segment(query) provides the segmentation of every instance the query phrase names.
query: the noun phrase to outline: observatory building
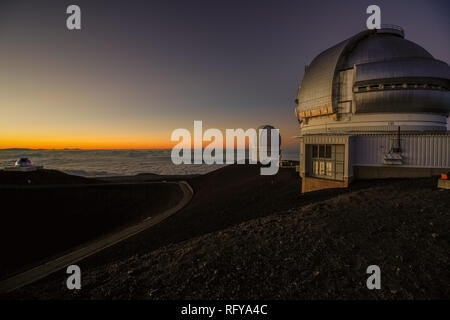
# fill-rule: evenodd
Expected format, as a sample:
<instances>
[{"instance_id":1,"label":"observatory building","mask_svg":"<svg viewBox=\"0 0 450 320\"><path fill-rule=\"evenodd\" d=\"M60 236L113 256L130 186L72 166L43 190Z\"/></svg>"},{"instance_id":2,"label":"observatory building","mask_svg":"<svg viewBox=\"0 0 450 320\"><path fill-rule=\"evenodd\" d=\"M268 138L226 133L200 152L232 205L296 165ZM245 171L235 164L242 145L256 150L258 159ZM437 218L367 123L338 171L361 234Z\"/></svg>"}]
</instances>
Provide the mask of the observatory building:
<instances>
[{"instance_id":1,"label":"observatory building","mask_svg":"<svg viewBox=\"0 0 450 320\"><path fill-rule=\"evenodd\" d=\"M7 171L34 171L38 170L43 169L43 166L34 166L31 161L27 158L19 158L15 163L13 167L5 167L4 170Z\"/></svg>"},{"instance_id":2,"label":"observatory building","mask_svg":"<svg viewBox=\"0 0 450 320\"><path fill-rule=\"evenodd\" d=\"M295 113L301 127L300 144L300 164L299 171L302 178L302 192L331 188L347 187L353 179L404 177L424 177L447 172L450 167L450 134L447 130L447 121L450 111L450 68L447 63L436 59L423 48L415 43L405 39L403 28L387 25L377 30L366 30L322 52L305 69L305 73L297 94Z\"/></svg>"}]
</instances>

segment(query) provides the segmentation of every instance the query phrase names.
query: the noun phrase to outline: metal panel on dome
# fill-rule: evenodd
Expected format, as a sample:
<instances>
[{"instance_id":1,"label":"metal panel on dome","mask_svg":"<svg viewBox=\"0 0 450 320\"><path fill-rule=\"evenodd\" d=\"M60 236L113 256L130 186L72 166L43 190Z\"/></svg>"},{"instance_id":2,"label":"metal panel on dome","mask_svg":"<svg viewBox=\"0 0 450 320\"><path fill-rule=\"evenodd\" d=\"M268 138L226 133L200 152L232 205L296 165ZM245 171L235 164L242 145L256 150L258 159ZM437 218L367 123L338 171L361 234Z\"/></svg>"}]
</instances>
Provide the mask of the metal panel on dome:
<instances>
[{"instance_id":1,"label":"metal panel on dome","mask_svg":"<svg viewBox=\"0 0 450 320\"><path fill-rule=\"evenodd\" d=\"M315 58L307 69L298 92L297 98L300 112L304 111L320 109L321 108L332 106L332 89L336 66L347 42L345 41L325 51Z\"/></svg>"},{"instance_id":2,"label":"metal panel on dome","mask_svg":"<svg viewBox=\"0 0 450 320\"><path fill-rule=\"evenodd\" d=\"M355 93L356 113L413 113L418 112L423 113L437 113L448 114L450 111L450 91L434 90L390 90L363 92Z\"/></svg>"},{"instance_id":3,"label":"metal panel on dome","mask_svg":"<svg viewBox=\"0 0 450 320\"><path fill-rule=\"evenodd\" d=\"M421 58L434 59L432 55L419 45L413 42L398 36L390 34L378 33L373 36L364 39L358 43L356 50L349 54L345 64L343 68L350 68L356 65L386 60L390 60L398 58Z\"/></svg>"},{"instance_id":4,"label":"metal panel on dome","mask_svg":"<svg viewBox=\"0 0 450 320\"><path fill-rule=\"evenodd\" d=\"M307 69L304 76L300 87L297 94L298 107L297 108L297 114L301 112L326 108L334 108L334 95L336 92L335 83L337 70L341 68L342 60L347 50L352 48L352 45L365 36L374 33L374 30L366 30L324 51L315 58Z\"/></svg>"},{"instance_id":5,"label":"metal panel on dome","mask_svg":"<svg viewBox=\"0 0 450 320\"><path fill-rule=\"evenodd\" d=\"M376 62L366 64L358 65L356 69L356 77L355 81L359 83L372 80L376 80L378 82L382 79L390 79L401 78L405 79L412 78L431 78L450 79L450 67L444 62L438 60L417 58L411 58L407 59L397 59L388 61Z\"/></svg>"}]
</instances>

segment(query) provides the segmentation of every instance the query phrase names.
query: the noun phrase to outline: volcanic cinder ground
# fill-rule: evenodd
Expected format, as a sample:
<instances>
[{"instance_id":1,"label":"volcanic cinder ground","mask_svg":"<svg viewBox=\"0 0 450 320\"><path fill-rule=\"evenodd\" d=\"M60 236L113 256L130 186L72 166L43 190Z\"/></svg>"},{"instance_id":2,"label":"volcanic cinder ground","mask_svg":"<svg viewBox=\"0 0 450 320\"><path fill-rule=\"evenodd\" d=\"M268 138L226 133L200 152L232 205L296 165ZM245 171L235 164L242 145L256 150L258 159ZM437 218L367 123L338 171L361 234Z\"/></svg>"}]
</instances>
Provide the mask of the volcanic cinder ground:
<instances>
[{"instance_id":1,"label":"volcanic cinder ground","mask_svg":"<svg viewBox=\"0 0 450 320\"><path fill-rule=\"evenodd\" d=\"M34 299L119 299L380 299L415 299L448 298L450 294L450 191L437 189L437 178L357 181L348 189L324 190L301 195L299 178L293 169L281 169L276 176L260 176L258 166L236 165L223 168L203 176L188 177L195 193L191 203L176 214L144 232L78 263L82 271L82 290L70 291L66 288L67 275L63 270L10 294L5 298ZM378 265L381 270L381 290L368 290L366 285L368 265ZM133 211L128 211L125 220L141 215L145 205ZM170 195L166 202L177 202L177 193L168 191ZM33 214L38 214L45 207L39 207ZM146 177L141 175L137 180L145 182ZM145 193L150 201L151 195ZM9 243L14 246L14 239Z\"/></svg>"}]
</instances>

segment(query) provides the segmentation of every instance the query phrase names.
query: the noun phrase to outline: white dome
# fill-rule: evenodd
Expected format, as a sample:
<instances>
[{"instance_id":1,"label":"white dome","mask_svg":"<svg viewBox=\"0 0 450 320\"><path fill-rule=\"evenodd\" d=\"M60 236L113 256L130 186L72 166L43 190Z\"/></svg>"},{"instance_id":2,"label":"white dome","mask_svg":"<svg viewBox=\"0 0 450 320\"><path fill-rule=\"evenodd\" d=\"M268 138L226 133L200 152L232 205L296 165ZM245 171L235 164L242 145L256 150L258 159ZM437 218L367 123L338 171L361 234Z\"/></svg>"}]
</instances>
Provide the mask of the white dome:
<instances>
[{"instance_id":1,"label":"white dome","mask_svg":"<svg viewBox=\"0 0 450 320\"><path fill-rule=\"evenodd\" d=\"M15 166L18 167L32 167L32 162L27 158L21 158L15 162Z\"/></svg>"}]
</instances>

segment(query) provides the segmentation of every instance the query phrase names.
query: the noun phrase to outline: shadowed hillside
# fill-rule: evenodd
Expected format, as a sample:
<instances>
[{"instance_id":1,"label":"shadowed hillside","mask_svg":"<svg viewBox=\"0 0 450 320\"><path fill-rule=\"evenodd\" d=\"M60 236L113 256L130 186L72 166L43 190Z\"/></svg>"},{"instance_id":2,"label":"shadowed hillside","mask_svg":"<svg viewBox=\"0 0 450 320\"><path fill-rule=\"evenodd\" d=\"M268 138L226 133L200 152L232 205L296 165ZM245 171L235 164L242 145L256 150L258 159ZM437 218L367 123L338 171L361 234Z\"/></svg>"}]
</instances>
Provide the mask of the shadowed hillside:
<instances>
[{"instance_id":1,"label":"shadowed hillside","mask_svg":"<svg viewBox=\"0 0 450 320\"><path fill-rule=\"evenodd\" d=\"M2 253L2 258L0 264L0 278L31 266L46 258L56 255L98 237L116 230L120 230L131 224L158 213L175 205L182 198L182 193L176 184L156 183L117 184L109 183L96 184L96 180L72 176L55 171L47 171L24 173L20 172L10 172L0 174L2 184L6 181L8 185L0 184L0 201L2 205L2 221L0 229L0 249ZM32 179L33 184L22 184L23 179Z\"/></svg>"}]
</instances>

